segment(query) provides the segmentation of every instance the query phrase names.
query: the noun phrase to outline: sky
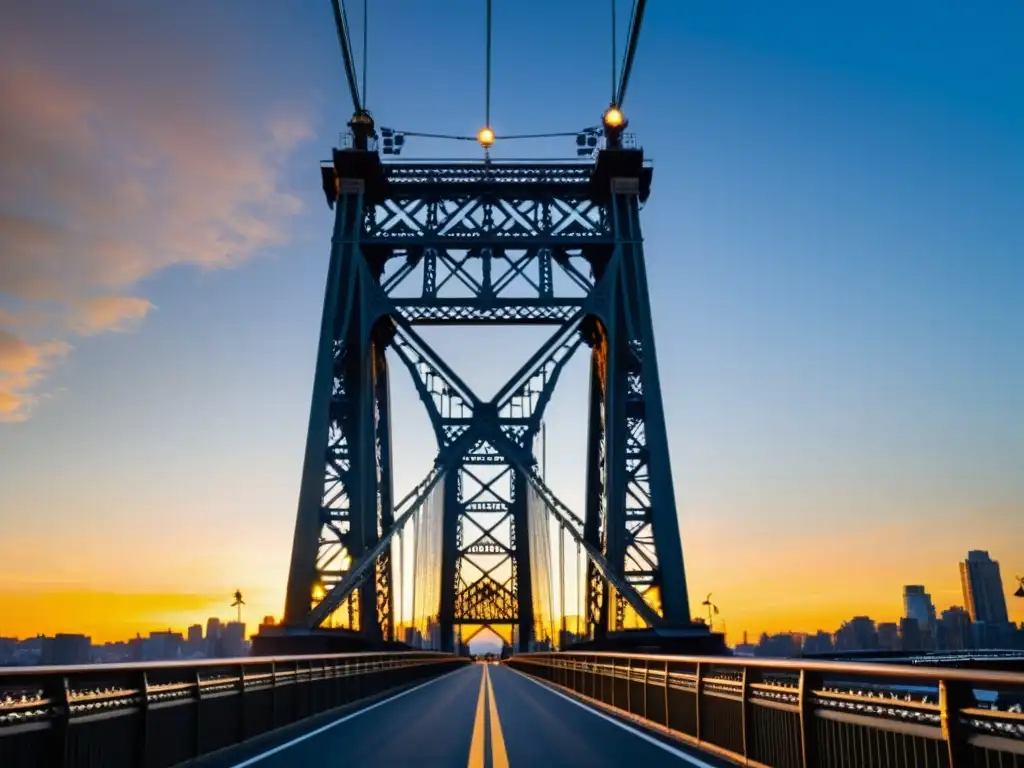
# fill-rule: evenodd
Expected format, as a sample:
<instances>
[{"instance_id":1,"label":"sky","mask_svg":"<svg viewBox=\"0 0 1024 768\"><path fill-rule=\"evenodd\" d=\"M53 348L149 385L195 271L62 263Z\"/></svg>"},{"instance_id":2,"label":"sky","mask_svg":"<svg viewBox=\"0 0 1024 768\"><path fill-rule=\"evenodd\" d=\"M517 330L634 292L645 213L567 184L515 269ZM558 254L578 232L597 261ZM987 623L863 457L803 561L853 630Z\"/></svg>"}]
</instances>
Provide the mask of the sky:
<instances>
[{"instance_id":1,"label":"sky","mask_svg":"<svg viewBox=\"0 0 1024 768\"><path fill-rule=\"evenodd\" d=\"M1024 568L1024 62L1019 53L1024 7L1012 0L974 4L700 3L650 2L624 111L655 168L653 194L641 215L692 612L710 591L731 642L745 632L833 629L854 614L895 621L904 584L925 584L940 610L962 603L957 565L969 549L986 549L1000 562L1008 596ZM100 642L231 614L231 592L244 591L248 623L282 611L332 221L317 171L352 112L328 2L126 3L103 0L73 4L26 0L7 10L0 32L0 494L0 636L84 631ZM483 123L484 12L482 2L372 0L367 29L367 103L380 124L411 131L473 134ZM495 2L492 122L497 134L575 130L597 122L610 97L610 17L591 0ZM577 510L583 500L586 362L571 363L548 410L548 473L555 492ZM496 389L537 343L536 334L424 333L481 395ZM396 490L402 495L426 472L433 457L432 436L411 384L395 377ZM570 156L570 139L498 149L499 156ZM410 140L409 157L476 156L476 148ZM352 27L361 71L362 4L350 2ZM1024 621L1024 601L1009 597L1012 619ZM624 37L629 3L619 2L619 36Z\"/></svg>"}]
</instances>

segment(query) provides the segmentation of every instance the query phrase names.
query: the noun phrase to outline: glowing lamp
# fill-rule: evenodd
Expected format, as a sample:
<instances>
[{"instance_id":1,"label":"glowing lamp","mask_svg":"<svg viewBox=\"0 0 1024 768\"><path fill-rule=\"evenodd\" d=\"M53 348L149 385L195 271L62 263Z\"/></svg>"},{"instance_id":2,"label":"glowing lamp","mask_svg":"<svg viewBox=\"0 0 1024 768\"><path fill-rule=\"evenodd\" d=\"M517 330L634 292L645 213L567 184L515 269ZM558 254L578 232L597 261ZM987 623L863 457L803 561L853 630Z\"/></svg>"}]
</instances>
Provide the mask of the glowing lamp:
<instances>
[{"instance_id":1,"label":"glowing lamp","mask_svg":"<svg viewBox=\"0 0 1024 768\"><path fill-rule=\"evenodd\" d=\"M603 122L606 127L612 129L623 127L625 123L625 118L623 114L618 108L613 105L603 114Z\"/></svg>"},{"instance_id":2,"label":"glowing lamp","mask_svg":"<svg viewBox=\"0 0 1024 768\"><path fill-rule=\"evenodd\" d=\"M495 135L492 129L488 127L483 127L478 132L477 139L481 146L487 148L491 146L495 139Z\"/></svg>"}]
</instances>

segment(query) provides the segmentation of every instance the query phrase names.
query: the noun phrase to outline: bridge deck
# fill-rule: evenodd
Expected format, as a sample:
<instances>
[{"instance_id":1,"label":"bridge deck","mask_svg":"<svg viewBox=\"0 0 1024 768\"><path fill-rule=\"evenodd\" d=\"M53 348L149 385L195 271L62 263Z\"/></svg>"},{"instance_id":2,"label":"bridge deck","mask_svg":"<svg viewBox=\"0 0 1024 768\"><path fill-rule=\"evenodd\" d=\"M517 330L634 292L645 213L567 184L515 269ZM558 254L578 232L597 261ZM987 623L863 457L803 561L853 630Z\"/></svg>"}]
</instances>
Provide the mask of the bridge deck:
<instances>
[{"instance_id":1,"label":"bridge deck","mask_svg":"<svg viewBox=\"0 0 1024 768\"><path fill-rule=\"evenodd\" d=\"M201 763L212 768L288 768L340 764L370 768L377 766L417 766L421 768L485 768L583 766L595 768L629 765L710 768L729 764L647 733L572 700L504 666L477 664L447 674L384 700L297 733L293 732L256 746L245 745Z\"/></svg>"}]
</instances>

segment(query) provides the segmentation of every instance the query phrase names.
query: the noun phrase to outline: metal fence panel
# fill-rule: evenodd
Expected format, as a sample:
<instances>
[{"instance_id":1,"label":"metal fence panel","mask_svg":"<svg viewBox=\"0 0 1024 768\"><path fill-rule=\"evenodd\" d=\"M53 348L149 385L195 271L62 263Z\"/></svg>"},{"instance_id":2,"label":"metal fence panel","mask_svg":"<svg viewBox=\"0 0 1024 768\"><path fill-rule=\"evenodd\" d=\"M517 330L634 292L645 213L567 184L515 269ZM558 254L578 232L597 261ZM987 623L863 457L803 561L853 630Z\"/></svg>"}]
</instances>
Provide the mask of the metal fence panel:
<instances>
[{"instance_id":1,"label":"metal fence panel","mask_svg":"<svg viewBox=\"0 0 1024 768\"><path fill-rule=\"evenodd\" d=\"M640 721L640 723L717 754L755 766L803 768L1024 768L1024 674L881 664L604 653L536 653L513 656L506 662L510 667Z\"/></svg>"},{"instance_id":2,"label":"metal fence panel","mask_svg":"<svg viewBox=\"0 0 1024 768\"><path fill-rule=\"evenodd\" d=\"M455 669L469 660L445 654L425 652L400 652L291 657L261 657L180 662L0 669L0 765L4 768L125 768L167 768L350 703Z\"/></svg>"}]
</instances>

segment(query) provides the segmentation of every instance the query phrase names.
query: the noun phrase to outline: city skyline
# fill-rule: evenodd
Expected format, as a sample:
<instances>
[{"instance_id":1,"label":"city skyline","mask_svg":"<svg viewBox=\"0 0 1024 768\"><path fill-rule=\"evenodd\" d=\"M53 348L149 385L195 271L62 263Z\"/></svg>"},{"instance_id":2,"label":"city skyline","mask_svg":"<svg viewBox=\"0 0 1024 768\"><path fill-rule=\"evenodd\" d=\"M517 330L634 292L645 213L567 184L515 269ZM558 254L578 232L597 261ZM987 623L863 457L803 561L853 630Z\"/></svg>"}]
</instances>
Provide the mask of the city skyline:
<instances>
[{"instance_id":1,"label":"city skyline","mask_svg":"<svg viewBox=\"0 0 1024 768\"><path fill-rule=\"evenodd\" d=\"M1024 543L1024 343L1024 236L1017 220L1024 203L1024 69L1012 31L1024 26L1024 8L1008 1L974 9L934 8L926 15L873 3L842 11L793 2L736 13L692 4L651 7L626 109L640 142L655 160L654 188L642 216L692 612L713 591L731 634L829 626L856 614L897 616L904 584L925 584L938 608L961 604L957 563L969 548L987 548L1000 563L1007 596ZM283 9L270 2L247 3L245 25L236 10L192 1L116 14L33 3L9 12L0 36L0 165L0 420L0 635L50 627L121 637L228 612L229 594L240 586L253 616L281 616L331 227L317 170L349 116L333 26L326 8ZM606 103L606 20L579 2L496 5L494 121L498 134L580 129L596 122ZM370 34L368 103L381 124L409 130L474 134L482 118L482 20L454 0L398 13L397 0L381 1ZM569 365L551 403L548 438L550 485L574 508L582 507L585 360ZM533 340L499 333L423 334L484 395L517 366ZM399 496L425 473L435 448L410 382L395 376L396 491ZM525 144L512 155L571 155L571 140ZM409 141L408 157L454 154L447 144ZM1024 600L1010 600L1011 620L1024 621Z\"/></svg>"},{"instance_id":2,"label":"city skyline","mask_svg":"<svg viewBox=\"0 0 1024 768\"><path fill-rule=\"evenodd\" d=\"M854 610L834 620L833 624L823 624L816 626L775 626L754 630L742 626L729 629L729 614L719 611L713 616L713 631L725 632L727 644L736 646L742 637L792 633L806 635L821 632L835 633L850 619L857 616L867 616L877 623L898 623L901 618L909 615L907 599L908 591L921 586L934 612L940 615L946 610L959 609L969 614L969 604L962 584L958 589L956 598L946 602L936 599L938 595L950 596L950 589L933 589L927 584L906 584L898 587L897 601L902 608L895 616L888 614L878 615L866 609ZM7 637L25 639L43 635L68 634L81 634L89 636L94 643L122 642L134 636L118 635L110 621L104 621L99 624L107 634L96 636L82 628L90 626L87 621L83 626L72 627L56 618L47 631L37 630L24 634L7 631L5 624L11 614L7 613L0 622L0 638ZM205 625L213 619L225 620L215 612L211 612L200 620L197 614L183 624L137 619L134 638L154 632L176 632L184 635L191 626ZM1024 620L1019 604L1024 602L1013 595L1022 582L1016 575L1008 577L1002 570L998 558L991 558L1000 570L1003 598L1008 611L1010 623L1019 628L1024 628ZM280 614L263 614L259 621L247 620L245 612L238 614L246 628L246 638L251 636L269 619L280 621ZM569 631L580 617L571 610L565 616ZM695 619L705 621L700 605L691 604L691 612ZM966 559L976 554L992 554L986 550L971 550L964 553ZM719 602L717 597L714 602L717 608Z\"/></svg>"}]
</instances>

